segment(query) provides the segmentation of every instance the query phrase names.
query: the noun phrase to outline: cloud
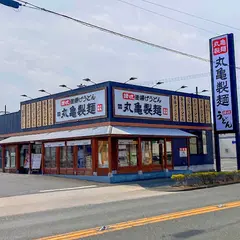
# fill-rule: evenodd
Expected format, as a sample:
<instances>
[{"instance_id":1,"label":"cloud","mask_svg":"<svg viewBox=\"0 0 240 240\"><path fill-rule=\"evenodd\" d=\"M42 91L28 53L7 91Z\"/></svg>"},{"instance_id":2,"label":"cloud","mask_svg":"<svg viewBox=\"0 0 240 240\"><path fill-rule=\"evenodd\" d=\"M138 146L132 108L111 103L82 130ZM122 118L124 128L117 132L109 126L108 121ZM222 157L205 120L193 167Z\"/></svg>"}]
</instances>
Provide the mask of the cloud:
<instances>
[{"instance_id":1,"label":"cloud","mask_svg":"<svg viewBox=\"0 0 240 240\"><path fill-rule=\"evenodd\" d=\"M25 93L34 97L39 97L38 88L45 88L52 93L60 90L58 84L66 84L73 88L80 83L82 78L89 77L97 81L109 80L122 82L132 76L138 76L138 84L144 83L150 85L160 79L193 74L209 71L209 64L161 50L99 31L62 18L41 12L23 8L19 13L5 7L0 7L0 26L1 30L0 41L1 58L0 63L0 77L1 85L4 90L0 97L0 111L6 103L12 112L19 109L20 94ZM208 58L208 44L209 34L197 30L139 10L112 0L102 0L100 5L98 0L87 1L71 0L59 0L57 6L53 1L39 0L32 0L33 3L65 13L91 23L167 47ZM206 11L205 3L212 5L205 0L199 4L193 3L189 0L177 4L172 0L168 4L189 12L193 12L209 18L214 18L214 14ZM209 86L209 79L195 79L162 86L168 89L173 89L184 83L189 85L189 91L194 91L196 86ZM141 5L184 20L187 17L160 9L156 9L149 5ZM208 28L208 24L192 19L186 19L202 27ZM223 17L235 25L231 20L231 13ZM216 31L223 30L218 27Z\"/></svg>"}]
</instances>

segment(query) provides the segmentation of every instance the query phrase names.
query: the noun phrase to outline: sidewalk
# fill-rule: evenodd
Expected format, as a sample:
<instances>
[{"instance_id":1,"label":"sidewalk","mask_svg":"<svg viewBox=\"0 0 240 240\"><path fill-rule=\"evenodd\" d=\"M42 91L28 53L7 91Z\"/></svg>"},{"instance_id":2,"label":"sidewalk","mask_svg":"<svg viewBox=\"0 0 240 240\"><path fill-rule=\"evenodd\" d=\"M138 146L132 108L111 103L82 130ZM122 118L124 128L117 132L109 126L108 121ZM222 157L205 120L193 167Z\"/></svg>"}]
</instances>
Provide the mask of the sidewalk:
<instances>
[{"instance_id":1,"label":"sidewalk","mask_svg":"<svg viewBox=\"0 0 240 240\"><path fill-rule=\"evenodd\" d=\"M147 190L140 186L117 186L111 185L113 186L109 186L91 189L85 189L70 191L60 191L45 193L41 193L26 195L10 197L4 197L0 199L0 217L44 211L57 209L77 207L87 205L92 205L104 203L145 198L174 194L174 193L158 191L154 189L149 189Z\"/></svg>"}]
</instances>

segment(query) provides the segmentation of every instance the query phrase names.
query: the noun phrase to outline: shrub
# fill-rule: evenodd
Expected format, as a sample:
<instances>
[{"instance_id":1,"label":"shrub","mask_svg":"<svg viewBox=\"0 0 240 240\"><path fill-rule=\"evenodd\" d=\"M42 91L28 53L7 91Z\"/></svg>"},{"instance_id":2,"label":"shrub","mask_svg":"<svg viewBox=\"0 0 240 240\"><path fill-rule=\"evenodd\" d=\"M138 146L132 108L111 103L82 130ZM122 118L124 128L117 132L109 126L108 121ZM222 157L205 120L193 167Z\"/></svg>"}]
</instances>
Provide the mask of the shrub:
<instances>
[{"instance_id":1,"label":"shrub","mask_svg":"<svg viewBox=\"0 0 240 240\"><path fill-rule=\"evenodd\" d=\"M177 182L175 183L178 185L184 185L184 183L186 175L180 174L175 174L177 175L172 175L171 179Z\"/></svg>"},{"instance_id":2,"label":"shrub","mask_svg":"<svg viewBox=\"0 0 240 240\"><path fill-rule=\"evenodd\" d=\"M183 175L183 174L172 175L172 179L176 181L176 185L187 185L189 186L196 185L200 186L205 185L211 185L219 183L238 182L240 182L240 171L233 171L231 172L200 172L188 174Z\"/></svg>"}]
</instances>

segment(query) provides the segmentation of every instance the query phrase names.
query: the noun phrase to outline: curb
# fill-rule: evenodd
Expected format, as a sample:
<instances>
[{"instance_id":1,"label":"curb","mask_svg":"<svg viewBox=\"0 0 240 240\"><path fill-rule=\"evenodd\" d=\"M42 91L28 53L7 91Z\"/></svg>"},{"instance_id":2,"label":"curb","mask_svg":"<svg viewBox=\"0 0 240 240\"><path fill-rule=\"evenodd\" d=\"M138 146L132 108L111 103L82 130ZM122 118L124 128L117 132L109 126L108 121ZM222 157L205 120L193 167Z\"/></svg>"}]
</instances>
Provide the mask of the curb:
<instances>
[{"instance_id":1,"label":"curb","mask_svg":"<svg viewBox=\"0 0 240 240\"><path fill-rule=\"evenodd\" d=\"M190 191L199 190L208 188L212 188L219 187L223 186L236 184L240 184L240 182L233 182L231 183L227 183L214 185L210 185L195 187L184 188L180 189L178 187L174 187L173 185L172 189L173 187L172 192ZM174 189L174 188L178 188L178 189Z\"/></svg>"}]
</instances>

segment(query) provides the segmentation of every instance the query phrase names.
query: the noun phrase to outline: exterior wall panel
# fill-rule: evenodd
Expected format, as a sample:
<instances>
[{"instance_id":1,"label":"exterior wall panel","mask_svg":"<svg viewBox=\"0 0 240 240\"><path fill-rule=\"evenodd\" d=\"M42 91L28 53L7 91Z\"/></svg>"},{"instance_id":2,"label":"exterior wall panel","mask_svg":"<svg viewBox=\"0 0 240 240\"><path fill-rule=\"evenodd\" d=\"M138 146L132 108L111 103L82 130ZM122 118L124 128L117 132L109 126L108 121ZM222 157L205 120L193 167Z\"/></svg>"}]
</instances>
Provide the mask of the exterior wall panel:
<instances>
[{"instance_id":1,"label":"exterior wall panel","mask_svg":"<svg viewBox=\"0 0 240 240\"><path fill-rule=\"evenodd\" d=\"M20 111L18 112L12 113L0 116L0 134L5 134L16 133L21 132L21 115Z\"/></svg>"}]
</instances>

